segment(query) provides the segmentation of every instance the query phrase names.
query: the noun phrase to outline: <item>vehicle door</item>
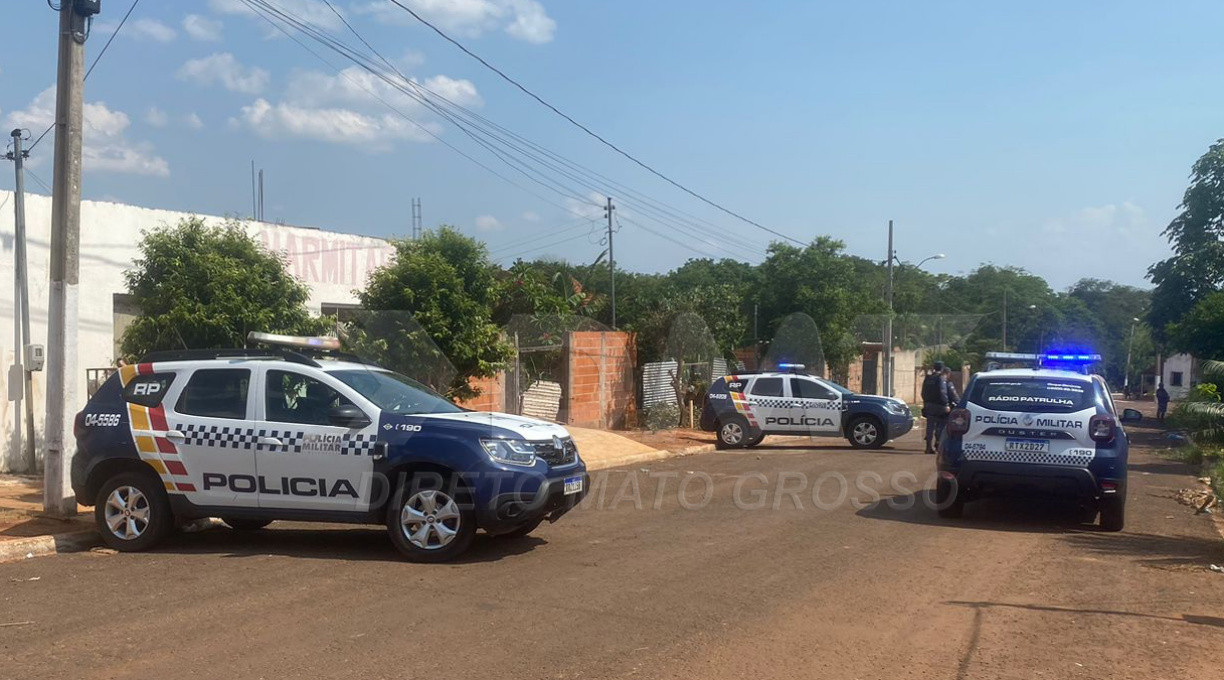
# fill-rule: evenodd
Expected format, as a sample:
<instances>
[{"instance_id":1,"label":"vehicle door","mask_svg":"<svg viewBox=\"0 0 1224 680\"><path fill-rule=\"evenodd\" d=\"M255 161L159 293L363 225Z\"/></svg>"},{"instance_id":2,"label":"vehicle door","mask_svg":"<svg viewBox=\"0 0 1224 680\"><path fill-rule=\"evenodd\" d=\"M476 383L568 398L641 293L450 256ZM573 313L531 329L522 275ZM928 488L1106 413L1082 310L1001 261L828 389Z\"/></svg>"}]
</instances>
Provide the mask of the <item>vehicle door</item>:
<instances>
[{"instance_id":1,"label":"vehicle door","mask_svg":"<svg viewBox=\"0 0 1224 680\"><path fill-rule=\"evenodd\" d=\"M168 475L193 504L208 506L257 507L256 473L251 392L253 370L244 367L196 368L177 393L173 391L179 381L175 381L164 403L165 440L172 445L161 451L161 459ZM154 409L150 409L150 421L158 420Z\"/></svg>"},{"instance_id":2,"label":"vehicle door","mask_svg":"<svg viewBox=\"0 0 1224 680\"><path fill-rule=\"evenodd\" d=\"M802 428L805 432L815 435L839 435L841 431L843 404L841 393L813 378L804 376L791 377L790 385L792 398L801 405L803 413L802 420Z\"/></svg>"},{"instance_id":3,"label":"vehicle door","mask_svg":"<svg viewBox=\"0 0 1224 680\"><path fill-rule=\"evenodd\" d=\"M792 401L786 394L785 379L781 377L762 376L756 378L749 384L746 397L749 408L754 415L760 428L767 432L792 431L796 420L801 418L802 408L794 408Z\"/></svg>"},{"instance_id":4,"label":"vehicle door","mask_svg":"<svg viewBox=\"0 0 1224 680\"><path fill-rule=\"evenodd\" d=\"M367 404L358 406L349 388L322 373L308 374L295 368L264 366L260 372L260 395L256 426L257 434L256 466L260 478L259 507L274 508L349 511L364 511L370 507L377 415Z\"/></svg>"}]
</instances>

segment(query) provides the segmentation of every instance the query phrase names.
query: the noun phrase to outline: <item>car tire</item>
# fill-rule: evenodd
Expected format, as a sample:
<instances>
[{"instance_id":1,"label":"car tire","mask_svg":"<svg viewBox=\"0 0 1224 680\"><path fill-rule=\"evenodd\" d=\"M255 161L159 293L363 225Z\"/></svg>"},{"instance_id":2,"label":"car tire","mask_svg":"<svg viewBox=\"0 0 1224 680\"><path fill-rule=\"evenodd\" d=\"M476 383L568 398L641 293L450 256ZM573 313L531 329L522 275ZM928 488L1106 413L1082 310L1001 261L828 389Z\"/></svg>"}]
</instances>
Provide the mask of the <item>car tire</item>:
<instances>
[{"instance_id":1,"label":"car tire","mask_svg":"<svg viewBox=\"0 0 1224 680\"><path fill-rule=\"evenodd\" d=\"M476 532L476 518L468 492L454 483L454 477L439 477L436 473L411 477L398 487L387 510L386 523L391 542L409 561L425 563L445 562L456 558L470 547Z\"/></svg>"},{"instance_id":2,"label":"car tire","mask_svg":"<svg viewBox=\"0 0 1224 680\"><path fill-rule=\"evenodd\" d=\"M507 532L501 533L496 535L497 538L517 539L525 537L540 526L543 521L543 517L535 520L529 521Z\"/></svg>"},{"instance_id":3,"label":"car tire","mask_svg":"<svg viewBox=\"0 0 1224 680\"><path fill-rule=\"evenodd\" d=\"M938 515L943 518L958 519L962 517L965 503L964 496L954 483L940 478L936 483L935 500Z\"/></svg>"},{"instance_id":4,"label":"car tire","mask_svg":"<svg viewBox=\"0 0 1224 680\"><path fill-rule=\"evenodd\" d=\"M1099 525L1102 530L1110 532L1115 532L1122 531L1125 523L1125 498L1119 497L1110 497L1099 502Z\"/></svg>"},{"instance_id":5,"label":"car tire","mask_svg":"<svg viewBox=\"0 0 1224 680\"><path fill-rule=\"evenodd\" d=\"M238 518L228 518L222 517L222 521L232 530L247 532L260 530L271 524L273 520L248 519Z\"/></svg>"},{"instance_id":6,"label":"car tire","mask_svg":"<svg viewBox=\"0 0 1224 680\"><path fill-rule=\"evenodd\" d=\"M95 498L95 522L104 543L109 547L119 551L141 551L151 548L171 533L175 527L174 519L163 483L154 473L126 472L108 479L100 488Z\"/></svg>"},{"instance_id":7,"label":"car tire","mask_svg":"<svg viewBox=\"0 0 1224 680\"><path fill-rule=\"evenodd\" d=\"M881 424L876 418L869 416L858 416L848 424L846 431L847 439L853 448L862 449L877 449L882 447L887 440Z\"/></svg>"},{"instance_id":8,"label":"car tire","mask_svg":"<svg viewBox=\"0 0 1224 680\"><path fill-rule=\"evenodd\" d=\"M716 449L743 448L752 436L749 425L743 417L735 416L719 422L716 434Z\"/></svg>"},{"instance_id":9,"label":"car tire","mask_svg":"<svg viewBox=\"0 0 1224 680\"><path fill-rule=\"evenodd\" d=\"M750 448L758 446L764 439L766 435L763 431L757 430L755 435L745 441L744 446Z\"/></svg>"}]
</instances>

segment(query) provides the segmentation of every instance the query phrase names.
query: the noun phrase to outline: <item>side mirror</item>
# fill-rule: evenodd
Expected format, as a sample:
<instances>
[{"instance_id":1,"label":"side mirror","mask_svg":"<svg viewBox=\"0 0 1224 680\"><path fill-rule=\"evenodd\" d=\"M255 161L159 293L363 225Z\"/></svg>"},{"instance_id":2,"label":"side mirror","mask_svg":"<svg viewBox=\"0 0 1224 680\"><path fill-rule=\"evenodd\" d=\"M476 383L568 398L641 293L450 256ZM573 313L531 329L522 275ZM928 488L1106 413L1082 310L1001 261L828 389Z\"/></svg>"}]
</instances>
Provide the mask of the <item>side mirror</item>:
<instances>
[{"instance_id":1,"label":"side mirror","mask_svg":"<svg viewBox=\"0 0 1224 680\"><path fill-rule=\"evenodd\" d=\"M1141 422L1143 419L1143 415L1139 410L1128 408L1123 411L1121 416L1121 420L1123 423L1136 422Z\"/></svg>"},{"instance_id":2,"label":"side mirror","mask_svg":"<svg viewBox=\"0 0 1224 680\"><path fill-rule=\"evenodd\" d=\"M353 429L367 427L371 422L370 418L365 415L363 411L354 405L347 404L334 407L329 410L329 421L331 425Z\"/></svg>"}]
</instances>

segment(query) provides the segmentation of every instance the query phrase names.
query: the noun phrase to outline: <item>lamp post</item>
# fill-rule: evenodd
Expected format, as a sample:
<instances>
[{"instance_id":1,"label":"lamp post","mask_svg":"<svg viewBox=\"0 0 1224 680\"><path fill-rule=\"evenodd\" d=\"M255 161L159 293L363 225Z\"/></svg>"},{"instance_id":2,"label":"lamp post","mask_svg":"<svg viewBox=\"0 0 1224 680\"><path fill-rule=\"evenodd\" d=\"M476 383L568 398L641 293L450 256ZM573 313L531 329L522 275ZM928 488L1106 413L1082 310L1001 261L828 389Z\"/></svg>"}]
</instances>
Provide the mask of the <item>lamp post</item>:
<instances>
[{"instance_id":1,"label":"lamp post","mask_svg":"<svg viewBox=\"0 0 1224 680\"><path fill-rule=\"evenodd\" d=\"M1126 363L1124 381L1124 392L1129 388L1129 376L1135 330L1136 324L1140 321L1137 317L1132 319L1132 323L1130 333Z\"/></svg>"},{"instance_id":2,"label":"lamp post","mask_svg":"<svg viewBox=\"0 0 1224 680\"><path fill-rule=\"evenodd\" d=\"M1040 353L1044 351L1044 319L1039 324L1039 344L1037 349L1037 353ZM1027 309L1035 311L1038 310L1038 306L1034 304L1030 304Z\"/></svg>"}]
</instances>

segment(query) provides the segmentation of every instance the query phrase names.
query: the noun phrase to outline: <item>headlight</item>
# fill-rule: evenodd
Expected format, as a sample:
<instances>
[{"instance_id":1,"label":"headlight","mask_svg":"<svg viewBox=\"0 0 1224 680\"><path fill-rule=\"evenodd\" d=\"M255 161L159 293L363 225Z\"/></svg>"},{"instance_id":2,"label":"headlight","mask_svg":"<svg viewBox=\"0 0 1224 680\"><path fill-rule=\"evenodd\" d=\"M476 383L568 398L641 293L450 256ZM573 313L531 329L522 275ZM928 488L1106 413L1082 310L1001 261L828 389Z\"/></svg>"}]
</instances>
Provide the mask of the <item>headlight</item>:
<instances>
[{"instance_id":1,"label":"headlight","mask_svg":"<svg viewBox=\"0 0 1224 680\"><path fill-rule=\"evenodd\" d=\"M891 412L898 415L906 415L910 414L909 408L905 405L892 401L888 401L886 404L886 408Z\"/></svg>"},{"instance_id":2,"label":"headlight","mask_svg":"<svg viewBox=\"0 0 1224 680\"><path fill-rule=\"evenodd\" d=\"M523 441L507 439L482 439L481 444L486 453L495 461L499 463L522 466L533 466L536 459L535 447Z\"/></svg>"}]
</instances>

